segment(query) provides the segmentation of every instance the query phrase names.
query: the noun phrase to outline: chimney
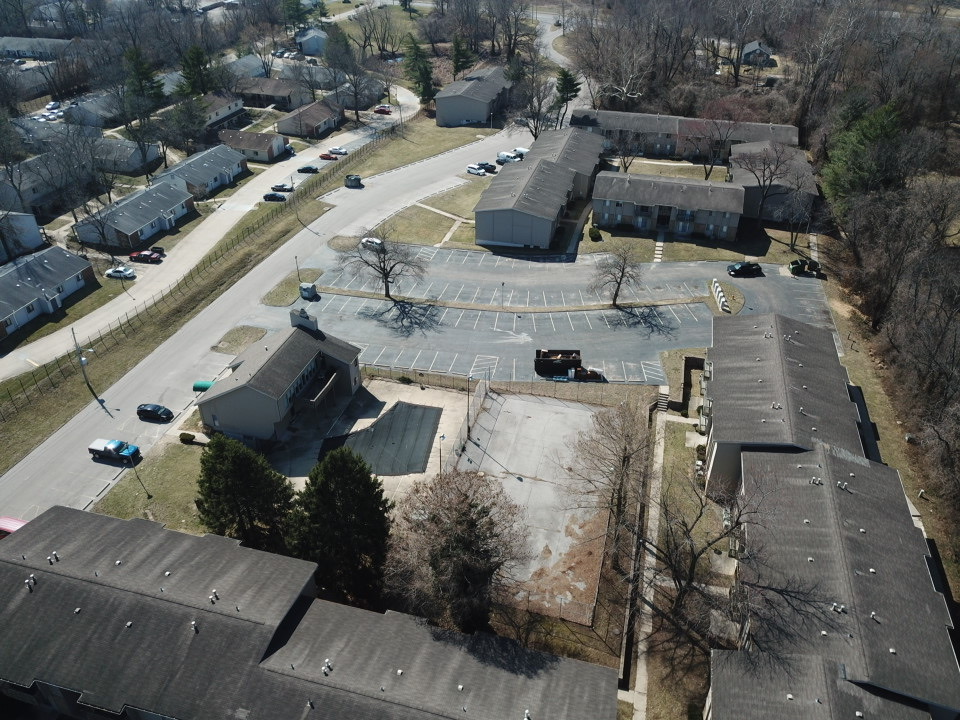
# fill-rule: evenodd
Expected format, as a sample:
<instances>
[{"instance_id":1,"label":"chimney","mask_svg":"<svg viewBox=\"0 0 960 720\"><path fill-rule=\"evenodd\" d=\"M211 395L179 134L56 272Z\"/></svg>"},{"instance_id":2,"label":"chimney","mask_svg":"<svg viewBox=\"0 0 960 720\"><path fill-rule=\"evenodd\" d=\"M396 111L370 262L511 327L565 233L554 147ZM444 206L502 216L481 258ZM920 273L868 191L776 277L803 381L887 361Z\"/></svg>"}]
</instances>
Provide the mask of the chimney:
<instances>
[{"instance_id":1,"label":"chimney","mask_svg":"<svg viewBox=\"0 0 960 720\"><path fill-rule=\"evenodd\" d=\"M317 331L318 329L318 323L316 317L312 316L303 307L299 310L290 310L290 317L291 325L295 327L300 326L310 330Z\"/></svg>"}]
</instances>

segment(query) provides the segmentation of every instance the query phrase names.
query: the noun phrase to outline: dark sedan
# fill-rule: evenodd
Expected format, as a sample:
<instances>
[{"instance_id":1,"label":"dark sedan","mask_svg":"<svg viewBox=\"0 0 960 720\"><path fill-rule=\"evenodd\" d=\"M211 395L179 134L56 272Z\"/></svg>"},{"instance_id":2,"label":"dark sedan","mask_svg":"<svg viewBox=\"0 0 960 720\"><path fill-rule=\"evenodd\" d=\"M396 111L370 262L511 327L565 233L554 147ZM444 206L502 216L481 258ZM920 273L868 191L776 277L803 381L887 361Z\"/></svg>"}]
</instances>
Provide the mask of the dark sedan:
<instances>
[{"instance_id":1,"label":"dark sedan","mask_svg":"<svg viewBox=\"0 0 960 720\"><path fill-rule=\"evenodd\" d=\"M319 170L317 167L310 165L304 166L297 169L297 173L311 174L315 174L319 172Z\"/></svg>"},{"instance_id":2,"label":"dark sedan","mask_svg":"<svg viewBox=\"0 0 960 720\"><path fill-rule=\"evenodd\" d=\"M286 196L279 193L268 193L263 196L263 200L269 202L286 202Z\"/></svg>"},{"instance_id":3,"label":"dark sedan","mask_svg":"<svg viewBox=\"0 0 960 720\"><path fill-rule=\"evenodd\" d=\"M488 173L496 173L497 167L495 164L483 161L485 162L474 163L479 167Z\"/></svg>"},{"instance_id":4,"label":"dark sedan","mask_svg":"<svg viewBox=\"0 0 960 720\"><path fill-rule=\"evenodd\" d=\"M164 406L156 404L140 404L137 409L137 415L142 420L147 420L165 422L171 421L175 414L169 409Z\"/></svg>"},{"instance_id":5,"label":"dark sedan","mask_svg":"<svg viewBox=\"0 0 960 720\"><path fill-rule=\"evenodd\" d=\"M738 262L727 267L727 271L730 276L739 277L749 277L762 275L762 268L758 263L750 262Z\"/></svg>"}]
</instances>

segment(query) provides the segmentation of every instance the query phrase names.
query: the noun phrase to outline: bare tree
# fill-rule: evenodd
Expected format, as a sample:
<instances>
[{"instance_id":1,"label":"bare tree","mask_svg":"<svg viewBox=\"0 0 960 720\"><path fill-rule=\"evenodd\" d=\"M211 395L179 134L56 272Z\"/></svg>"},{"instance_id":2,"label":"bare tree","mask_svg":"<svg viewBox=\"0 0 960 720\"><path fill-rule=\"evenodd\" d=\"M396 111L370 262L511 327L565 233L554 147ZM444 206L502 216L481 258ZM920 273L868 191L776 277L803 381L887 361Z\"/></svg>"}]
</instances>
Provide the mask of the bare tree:
<instances>
[{"instance_id":1,"label":"bare tree","mask_svg":"<svg viewBox=\"0 0 960 720\"><path fill-rule=\"evenodd\" d=\"M769 197L789 192L782 185L781 181L787 178L793 169L793 157L794 151L780 143L772 143L755 152L736 155L731 164L751 175L755 179L760 190L760 201L758 209L758 217L762 219L765 205Z\"/></svg>"},{"instance_id":2,"label":"bare tree","mask_svg":"<svg viewBox=\"0 0 960 720\"><path fill-rule=\"evenodd\" d=\"M338 263L339 269L353 275L370 277L382 282L386 299L394 300L389 287L406 276L418 280L426 276L427 264L420 256L419 247L392 241L388 237L372 238L380 242L360 242L354 249L339 252ZM388 235L389 231L380 231L381 236Z\"/></svg>"},{"instance_id":3,"label":"bare tree","mask_svg":"<svg viewBox=\"0 0 960 720\"><path fill-rule=\"evenodd\" d=\"M522 521L522 510L510 500L497 478L473 472L454 471L415 483L410 492L397 503L385 575L386 585L408 608L439 621L448 621L464 632L486 629L492 607L513 585L511 573L525 558L526 529Z\"/></svg>"},{"instance_id":4,"label":"bare tree","mask_svg":"<svg viewBox=\"0 0 960 720\"><path fill-rule=\"evenodd\" d=\"M745 113L742 102L736 98L728 97L709 102L704 108L704 118L687 121L685 125L686 130L682 142L691 150L693 155L703 165L705 181L709 179L715 167L724 163L733 140L741 129ZM678 151L681 141L678 137Z\"/></svg>"},{"instance_id":5,"label":"bare tree","mask_svg":"<svg viewBox=\"0 0 960 720\"><path fill-rule=\"evenodd\" d=\"M630 558L640 529L635 520L645 489L645 477L650 440L646 409L637 400L625 400L615 407L602 409L593 415L591 428L579 436L575 444L573 465L567 468L574 480L571 490L571 498L575 506L595 507L610 514L606 532L611 540L608 546L616 570L624 568L623 559Z\"/></svg>"},{"instance_id":6,"label":"bare tree","mask_svg":"<svg viewBox=\"0 0 960 720\"><path fill-rule=\"evenodd\" d=\"M637 156L642 155L646 144L646 133L622 128L614 130L611 134L610 140L617 155L621 170L625 173L629 172L630 167Z\"/></svg>"},{"instance_id":7,"label":"bare tree","mask_svg":"<svg viewBox=\"0 0 960 720\"><path fill-rule=\"evenodd\" d=\"M530 56L528 65L522 68L522 75L514 93L513 103L517 120L528 128L535 141L543 131L553 128L556 124L559 109L554 77L546 64L542 46L538 43Z\"/></svg>"},{"instance_id":8,"label":"bare tree","mask_svg":"<svg viewBox=\"0 0 960 720\"><path fill-rule=\"evenodd\" d=\"M614 307L618 306L619 296L624 286L629 287L639 285L642 281L642 262L636 246L628 241L622 240L608 249L606 253L596 263L591 282L588 288L591 292L609 291L612 295L611 302Z\"/></svg>"}]
</instances>

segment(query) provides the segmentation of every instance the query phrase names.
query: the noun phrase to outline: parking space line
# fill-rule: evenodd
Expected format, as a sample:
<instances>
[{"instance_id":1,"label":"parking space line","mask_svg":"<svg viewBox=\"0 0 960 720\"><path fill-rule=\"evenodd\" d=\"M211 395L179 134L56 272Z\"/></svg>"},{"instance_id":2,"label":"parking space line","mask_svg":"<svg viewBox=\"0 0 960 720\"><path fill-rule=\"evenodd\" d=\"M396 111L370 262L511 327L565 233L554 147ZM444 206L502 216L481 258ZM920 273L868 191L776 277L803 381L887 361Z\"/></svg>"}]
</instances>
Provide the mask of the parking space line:
<instances>
[{"instance_id":1,"label":"parking space line","mask_svg":"<svg viewBox=\"0 0 960 720\"><path fill-rule=\"evenodd\" d=\"M442 325L445 317L450 308L445 308L443 313L440 318L438 322L438 325Z\"/></svg>"},{"instance_id":2,"label":"parking space line","mask_svg":"<svg viewBox=\"0 0 960 720\"><path fill-rule=\"evenodd\" d=\"M462 319L465 311L461 310L460 314L455 324L454 323L454 327L458 327L459 323Z\"/></svg>"},{"instance_id":3,"label":"parking space line","mask_svg":"<svg viewBox=\"0 0 960 720\"><path fill-rule=\"evenodd\" d=\"M344 286L344 289L349 289L350 287L358 278L357 276L354 276L347 285Z\"/></svg>"},{"instance_id":4,"label":"parking space line","mask_svg":"<svg viewBox=\"0 0 960 720\"><path fill-rule=\"evenodd\" d=\"M607 320L606 313L601 313L600 315L609 330L611 327L609 321Z\"/></svg>"},{"instance_id":5,"label":"parking space line","mask_svg":"<svg viewBox=\"0 0 960 720\"><path fill-rule=\"evenodd\" d=\"M364 300L355 312L354 314L356 315L360 313L360 312L364 307L368 301L370 299L364 299Z\"/></svg>"},{"instance_id":6,"label":"parking space line","mask_svg":"<svg viewBox=\"0 0 960 720\"><path fill-rule=\"evenodd\" d=\"M482 264L486 256L486 254L480 254L480 260L478 264Z\"/></svg>"},{"instance_id":7,"label":"parking space line","mask_svg":"<svg viewBox=\"0 0 960 720\"><path fill-rule=\"evenodd\" d=\"M444 288L436 298L437 299L439 300L444 294L449 286L449 283L447 283Z\"/></svg>"},{"instance_id":8,"label":"parking space line","mask_svg":"<svg viewBox=\"0 0 960 720\"><path fill-rule=\"evenodd\" d=\"M469 253L464 253L463 259L461 262L461 264L465 264L465 263L469 256Z\"/></svg>"},{"instance_id":9,"label":"parking space line","mask_svg":"<svg viewBox=\"0 0 960 720\"><path fill-rule=\"evenodd\" d=\"M689 304L684 303L681 307L683 307L691 316L694 320L694 321L699 322L699 320L696 315L691 309L690 310Z\"/></svg>"},{"instance_id":10,"label":"parking space line","mask_svg":"<svg viewBox=\"0 0 960 720\"><path fill-rule=\"evenodd\" d=\"M566 317L567 317L570 324L571 330L575 332L575 328L573 323L572 320L572 313L565 313Z\"/></svg>"},{"instance_id":11,"label":"parking space line","mask_svg":"<svg viewBox=\"0 0 960 720\"><path fill-rule=\"evenodd\" d=\"M516 333L516 324L517 316L515 313L511 313L513 323L512 324L512 332Z\"/></svg>"},{"instance_id":12,"label":"parking space line","mask_svg":"<svg viewBox=\"0 0 960 720\"><path fill-rule=\"evenodd\" d=\"M685 289L687 293L691 297L695 295L694 291L689 287L685 281L682 284Z\"/></svg>"},{"instance_id":13,"label":"parking space line","mask_svg":"<svg viewBox=\"0 0 960 720\"><path fill-rule=\"evenodd\" d=\"M409 367L410 367L412 370L414 366L422 353L422 350L420 350Z\"/></svg>"},{"instance_id":14,"label":"parking space line","mask_svg":"<svg viewBox=\"0 0 960 720\"><path fill-rule=\"evenodd\" d=\"M419 281L414 281L413 285L408 289L405 292L409 294L412 294L413 290L419 285Z\"/></svg>"},{"instance_id":15,"label":"parking space line","mask_svg":"<svg viewBox=\"0 0 960 720\"><path fill-rule=\"evenodd\" d=\"M483 313L479 311L477 311L477 317L474 324L473 328L474 330L476 329L479 322L479 320Z\"/></svg>"},{"instance_id":16,"label":"parking space line","mask_svg":"<svg viewBox=\"0 0 960 720\"><path fill-rule=\"evenodd\" d=\"M445 252L446 258L445 263L448 263L451 259L453 257L453 253L451 252L447 252L446 254Z\"/></svg>"},{"instance_id":17,"label":"parking space line","mask_svg":"<svg viewBox=\"0 0 960 720\"><path fill-rule=\"evenodd\" d=\"M465 285L462 285L456 296L454 297L453 301L455 302L459 300L460 295L465 287Z\"/></svg>"},{"instance_id":18,"label":"parking space line","mask_svg":"<svg viewBox=\"0 0 960 720\"><path fill-rule=\"evenodd\" d=\"M372 364L375 365L377 364L379 360L381 355L386 351L386 347L383 347L380 352L375 359Z\"/></svg>"},{"instance_id":19,"label":"parking space line","mask_svg":"<svg viewBox=\"0 0 960 720\"><path fill-rule=\"evenodd\" d=\"M333 295L327 303L323 306L322 311L325 311L329 306L332 303L340 296L337 295Z\"/></svg>"},{"instance_id":20,"label":"parking space line","mask_svg":"<svg viewBox=\"0 0 960 720\"><path fill-rule=\"evenodd\" d=\"M592 330L593 328L588 315L586 312L583 312L584 319L586 320L589 329Z\"/></svg>"},{"instance_id":21,"label":"parking space line","mask_svg":"<svg viewBox=\"0 0 960 720\"><path fill-rule=\"evenodd\" d=\"M400 352L391 364L391 367L397 367L400 359L405 351L406 350L401 350Z\"/></svg>"},{"instance_id":22,"label":"parking space line","mask_svg":"<svg viewBox=\"0 0 960 720\"><path fill-rule=\"evenodd\" d=\"M526 307L529 307L530 305L530 292L528 289L527 294Z\"/></svg>"},{"instance_id":23,"label":"parking space line","mask_svg":"<svg viewBox=\"0 0 960 720\"><path fill-rule=\"evenodd\" d=\"M602 303L603 301L603 300L599 294L599 292L597 291L595 291L595 295L596 295L599 302Z\"/></svg>"},{"instance_id":24,"label":"parking space line","mask_svg":"<svg viewBox=\"0 0 960 720\"><path fill-rule=\"evenodd\" d=\"M493 305L497 295L497 289L494 289L493 293L490 300L488 304Z\"/></svg>"},{"instance_id":25,"label":"parking space line","mask_svg":"<svg viewBox=\"0 0 960 720\"><path fill-rule=\"evenodd\" d=\"M428 373L433 371L433 367L435 363L439 356L439 351L435 352L435 356L428 369Z\"/></svg>"},{"instance_id":26,"label":"parking space line","mask_svg":"<svg viewBox=\"0 0 960 720\"><path fill-rule=\"evenodd\" d=\"M513 358L513 364L511 376L511 381L516 381L516 358Z\"/></svg>"},{"instance_id":27,"label":"parking space line","mask_svg":"<svg viewBox=\"0 0 960 720\"><path fill-rule=\"evenodd\" d=\"M553 328L553 331L556 332L556 328L552 313L548 313L548 317L550 318L551 324Z\"/></svg>"},{"instance_id":28,"label":"parking space line","mask_svg":"<svg viewBox=\"0 0 960 720\"><path fill-rule=\"evenodd\" d=\"M475 302L476 298L479 294L481 288L478 287L476 290L474 295L470 302L472 303Z\"/></svg>"},{"instance_id":29,"label":"parking space line","mask_svg":"<svg viewBox=\"0 0 960 720\"><path fill-rule=\"evenodd\" d=\"M547 305L547 301L545 295L545 291L546 290L542 291L543 300L543 304L545 308Z\"/></svg>"},{"instance_id":30,"label":"parking space line","mask_svg":"<svg viewBox=\"0 0 960 720\"><path fill-rule=\"evenodd\" d=\"M432 287L433 283L431 282L423 293L424 297L429 297L429 292Z\"/></svg>"},{"instance_id":31,"label":"parking space line","mask_svg":"<svg viewBox=\"0 0 960 720\"><path fill-rule=\"evenodd\" d=\"M498 329L497 324L498 326L499 317L500 313L495 313L495 320L493 328L496 331Z\"/></svg>"},{"instance_id":32,"label":"parking space line","mask_svg":"<svg viewBox=\"0 0 960 720\"><path fill-rule=\"evenodd\" d=\"M533 330L535 334L537 331L535 317L536 319L536 314L532 314L530 315L533 325Z\"/></svg>"},{"instance_id":33,"label":"parking space line","mask_svg":"<svg viewBox=\"0 0 960 720\"><path fill-rule=\"evenodd\" d=\"M562 290L562 288L560 292L561 296L561 305L565 307L566 305L565 298Z\"/></svg>"},{"instance_id":34,"label":"parking space line","mask_svg":"<svg viewBox=\"0 0 960 720\"><path fill-rule=\"evenodd\" d=\"M458 353L456 354L455 354L450 366L447 370L446 372L448 373L452 372L452 370L455 364L458 357Z\"/></svg>"},{"instance_id":35,"label":"parking space line","mask_svg":"<svg viewBox=\"0 0 960 720\"><path fill-rule=\"evenodd\" d=\"M512 303L514 292L515 292L512 288L511 293L507 301L507 304L513 305L513 301Z\"/></svg>"},{"instance_id":36,"label":"parking space line","mask_svg":"<svg viewBox=\"0 0 960 720\"><path fill-rule=\"evenodd\" d=\"M674 316L678 323L682 324L682 322L677 314L673 309L673 307L668 305L667 308Z\"/></svg>"}]
</instances>

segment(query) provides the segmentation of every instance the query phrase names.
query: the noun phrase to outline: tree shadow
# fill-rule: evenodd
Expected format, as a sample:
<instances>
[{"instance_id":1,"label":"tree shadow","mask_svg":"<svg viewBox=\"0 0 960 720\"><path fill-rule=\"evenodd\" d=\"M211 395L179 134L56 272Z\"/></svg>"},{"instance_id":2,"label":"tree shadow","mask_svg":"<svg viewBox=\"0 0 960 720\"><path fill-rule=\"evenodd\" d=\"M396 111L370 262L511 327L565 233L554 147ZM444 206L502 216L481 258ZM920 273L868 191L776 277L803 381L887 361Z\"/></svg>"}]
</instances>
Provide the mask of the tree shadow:
<instances>
[{"instance_id":1,"label":"tree shadow","mask_svg":"<svg viewBox=\"0 0 960 720\"><path fill-rule=\"evenodd\" d=\"M434 641L456 645L477 662L503 670L516 675L533 678L558 663L560 659L556 656L525 648L514 640L497 636L486 632L479 632L469 635L429 625L429 631Z\"/></svg>"},{"instance_id":2,"label":"tree shadow","mask_svg":"<svg viewBox=\"0 0 960 720\"><path fill-rule=\"evenodd\" d=\"M361 311L358 315L379 323L388 328L401 337L408 337L418 332L422 334L435 330L439 326L440 316L437 306L430 303L416 303L405 300L394 300L392 304L380 309L370 309Z\"/></svg>"},{"instance_id":3,"label":"tree shadow","mask_svg":"<svg viewBox=\"0 0 960 720\"><path fill-rule=\"evenodd\" d=\"M621 326L631 330L646 329L648 338L655 335L667 338L674 338L677 333L677 324L658 313L655 306L631 307L616 306L614 310L617 314L617 327Z\"/></svg>"}]
</instances>

